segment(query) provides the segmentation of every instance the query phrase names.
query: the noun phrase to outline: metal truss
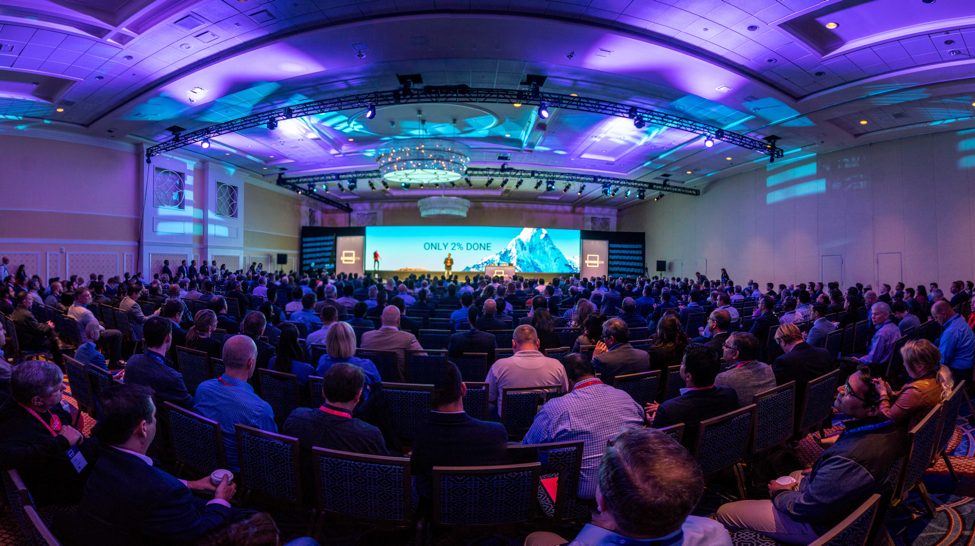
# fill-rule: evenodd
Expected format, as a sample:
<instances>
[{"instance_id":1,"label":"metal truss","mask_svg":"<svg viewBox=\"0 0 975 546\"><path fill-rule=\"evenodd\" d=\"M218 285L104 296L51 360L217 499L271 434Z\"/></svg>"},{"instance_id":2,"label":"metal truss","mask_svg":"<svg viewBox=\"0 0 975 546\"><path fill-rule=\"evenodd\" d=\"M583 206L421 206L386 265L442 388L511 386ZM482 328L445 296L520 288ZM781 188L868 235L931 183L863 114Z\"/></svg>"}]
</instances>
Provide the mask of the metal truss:
<instances>
[{"instance_id":1,"label":"metal truss","mask_svg":"<svg viewBox=\"0 0 975 546\"><path fill-rule=\"evenodd\" d=\"M644 108L609 101L544 92L536 85L520 90L475 88L464 85L415 87L408 81L401 88L389 91L356 94L314 101L247 116L187 133L174 130L172 139L150 147L146 151L147 164L156 155L181 148L211 138L263 125L273 129L279 121L301 117L345 110L404 104L465 103L525 104L537 106L541 109L558 108L633 119L639 128L648 124L677 129L723 141L770 157L770 161L783 156L783 151L777 147L774 140L759 140L704 123Z\"/></svg>"},{"instance_id":2,"label":"metal truss","mask_svg":"<svg viewBox=\"0 0 975 546\"><path fill-rule=\"evenodd\" d=\"M338 202L323 196L314 191L309 189L306 184L300 185L292 180L284 179L280 174L277 180L277 185L281 187L287 188L301 195L305 195L309 198L350 213L352 212L352 208L346 204Z\"/></svg>"}]
</instances>

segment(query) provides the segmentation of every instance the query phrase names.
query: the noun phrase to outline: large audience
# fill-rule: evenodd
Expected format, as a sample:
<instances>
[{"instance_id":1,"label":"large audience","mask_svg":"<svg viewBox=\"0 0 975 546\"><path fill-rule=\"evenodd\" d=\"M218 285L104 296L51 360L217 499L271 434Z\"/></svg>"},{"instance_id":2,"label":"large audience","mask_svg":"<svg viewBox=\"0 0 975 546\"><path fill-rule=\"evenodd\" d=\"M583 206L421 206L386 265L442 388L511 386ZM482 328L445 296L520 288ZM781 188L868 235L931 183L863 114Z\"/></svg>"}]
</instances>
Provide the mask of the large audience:
<instances>
[{"instance_id":1,"label":"large audience","mask_svg":"<svg viewBox=\"0 0 975 546\"><path fill-rule=\"evenodd\" d=\"M856 284L843 290L838 283L736 284L723 269L720 279L602 277L498 278L418 275L388 277L264 271L258 263L236 272L215 263L164 265L154 274L41 280L3 258L0 311L15 331L0 334L0 468L18 472L39 508L59 507L51 525L64 544L186 544L208 540L234 545L233 536L270 521L265 507L238 493L229 475L215 483L209 475L178 480L166 403L214 421L221 429L228 471L240 473L237 424L298 439L302 484L314 491L313 447L358 454L410 458L421 517L430 509L433 467L505 465L514 461L513 446L583 441L582 462L572 497L591 513L576 520L578 535L533 532L527 544L625 544L630 539L689 545L731 544L731 533L749 529L790 545L812 543L858 508L871 494L891 492L891 467L908 451L907 431L963 381L972 383L975 336L970 319L973 282L951 282L949 299L936 283L916 287ZM707 482L693 454L702 422L751 405L756 395L794 382L797 389L837 369L841 371L833 410L843 422L841 434L814 438L826 449L809 469L795 468L789 479L772 479L706 517L694 517ZM410 383L410 355L436 350L421 343L421 330L447 330L445 367L437 371L428 414L411 438L400 437L392 425L380 369L357 349L396 353L389 383ZM66 358L114 374L118 384L102 392L89 437L77 407L64 399ZM260 394L259 370L292 373L306 394L311 378L321 378L321 406L302 393L301 407L279 416ZM468 384L452 360L474 354L487 354L486 416L465 413ZM505 429L505 393L512 389L533 389L544 401L526 432ZM643 403L616 387L619 377L657 370L677 376L684 386L669 395L665 383ZM223 373L190 388L178 370L179 347L195 350L224 365ZM831 333L865 321L869 328L864 351L837 356L826 347ZM95 315L96 305L121 311L128 327L106 328ZM936 343L914 336L930 320L938 324ZM903 369L888 377L888 366L900 341ZM58 331L50 313L62 313L77 332ZM759 477L767 453L747 462L748 471ZM684 427L680 442L664 432L679 423ZM287 536L297 545L317 544L313 538ZM306 514L314 501L289 511ZM785 450L805 437L798 431Z\"/></svg>"}]
</instances>

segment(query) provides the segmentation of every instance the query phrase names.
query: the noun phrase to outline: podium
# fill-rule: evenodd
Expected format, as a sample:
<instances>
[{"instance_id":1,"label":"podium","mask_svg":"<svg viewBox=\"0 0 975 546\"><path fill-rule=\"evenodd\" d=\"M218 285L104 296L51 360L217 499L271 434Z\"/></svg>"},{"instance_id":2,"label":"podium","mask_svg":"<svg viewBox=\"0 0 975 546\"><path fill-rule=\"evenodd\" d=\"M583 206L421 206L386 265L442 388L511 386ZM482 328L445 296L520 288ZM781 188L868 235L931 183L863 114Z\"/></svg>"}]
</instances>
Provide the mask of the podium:
<instances>
[{"instance_id":1,"label":"podium","mask_svg":"<svg viewBox=\"0 0 975 546\"><path fill-rule=\"evenodd\" d=\"M500 276L504 278L509 279L515 275L516 271L515 266L490 265L485 267L484 275L489 278Z\"/></svg>"}]
</instances>

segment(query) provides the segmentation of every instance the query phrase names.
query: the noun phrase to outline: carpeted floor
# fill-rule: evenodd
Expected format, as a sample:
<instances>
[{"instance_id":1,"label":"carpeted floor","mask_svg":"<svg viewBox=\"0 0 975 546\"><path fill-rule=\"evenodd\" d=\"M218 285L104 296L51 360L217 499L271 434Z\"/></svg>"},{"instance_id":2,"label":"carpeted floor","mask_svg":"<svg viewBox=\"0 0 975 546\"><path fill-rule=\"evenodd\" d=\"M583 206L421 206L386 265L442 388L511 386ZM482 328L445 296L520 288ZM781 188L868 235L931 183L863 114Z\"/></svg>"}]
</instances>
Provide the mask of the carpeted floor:
<instances>
[{"instance_id":1,"label":"carpeted floor","mask_svg":"<svg viewBox=\"0 0 975 546\"><path fill-rule=\"evenodd\" d=\"M925 475L924 482L937 508L937 516L932 519L927 516L922 503L916 493L911 493L907 504L891 510L888 527L898 546L943 546L975 544L975 428L968 421L970 411L964 404L953 437L949 444L950 459L959 479L958 484L951 479L946 465L940 459ZM407 533L341 533L332 537L327 530L322 540L323 545L406 544L412 537ZM513 532L509 534L501 534L460 536L455 534L437 536L435 542L438 546L460 544L471 546L519 546L524 539L525 533ZM29 546L14 520L9 507L4 507L0 514L0 546ZM721 504L732 500L720 483L710 487L697 512L698 516L712 513ZM810 436L799 443L796 454L800 462L808 468L823 451ZM303 524L296 523L294 530L282 522L282 534L299 534ZM84 414L83 432L88 435L95 421ZM567 537L574 536L575 528L554 529ZM827 431L827 436L838 434L842 428L836 427ZM66 394L65 399L74 405L74 400Z\"/></svg>"}]
</instances>

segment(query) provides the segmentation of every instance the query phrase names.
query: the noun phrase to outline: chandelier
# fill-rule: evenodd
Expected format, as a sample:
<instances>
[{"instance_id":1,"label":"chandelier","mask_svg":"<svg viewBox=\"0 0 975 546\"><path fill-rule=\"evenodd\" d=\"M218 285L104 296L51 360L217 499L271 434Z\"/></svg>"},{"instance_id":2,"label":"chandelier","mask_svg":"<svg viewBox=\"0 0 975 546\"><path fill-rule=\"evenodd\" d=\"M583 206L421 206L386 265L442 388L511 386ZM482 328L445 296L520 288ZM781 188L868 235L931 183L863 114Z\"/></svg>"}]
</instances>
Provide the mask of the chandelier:
<instances>
[{"instance_id":1,"label":"chandelier","mask_svg":"<svg viewBox=\"0 0 975 546\"><path fill-rule=\"evenodd\" d=\"M465 174L471 149L466 145L448 140L429 138L419 138L393 141L378 150L377 159L382 176L386 180L397 183L440 184L458 180Z\"/></svg>"},{"instance_id":2,"label":"chandelier","mask_svg":"<svg viewBox=\"0 0 975 546\"><path fill-rule=\"evenodd\" d=\"M470 201L466 199L455 197L437 196L433 196L422 199L417 202L422 217L435 216L451 216L466 217L470 206Z\"/></svg>"}]
</instances>

